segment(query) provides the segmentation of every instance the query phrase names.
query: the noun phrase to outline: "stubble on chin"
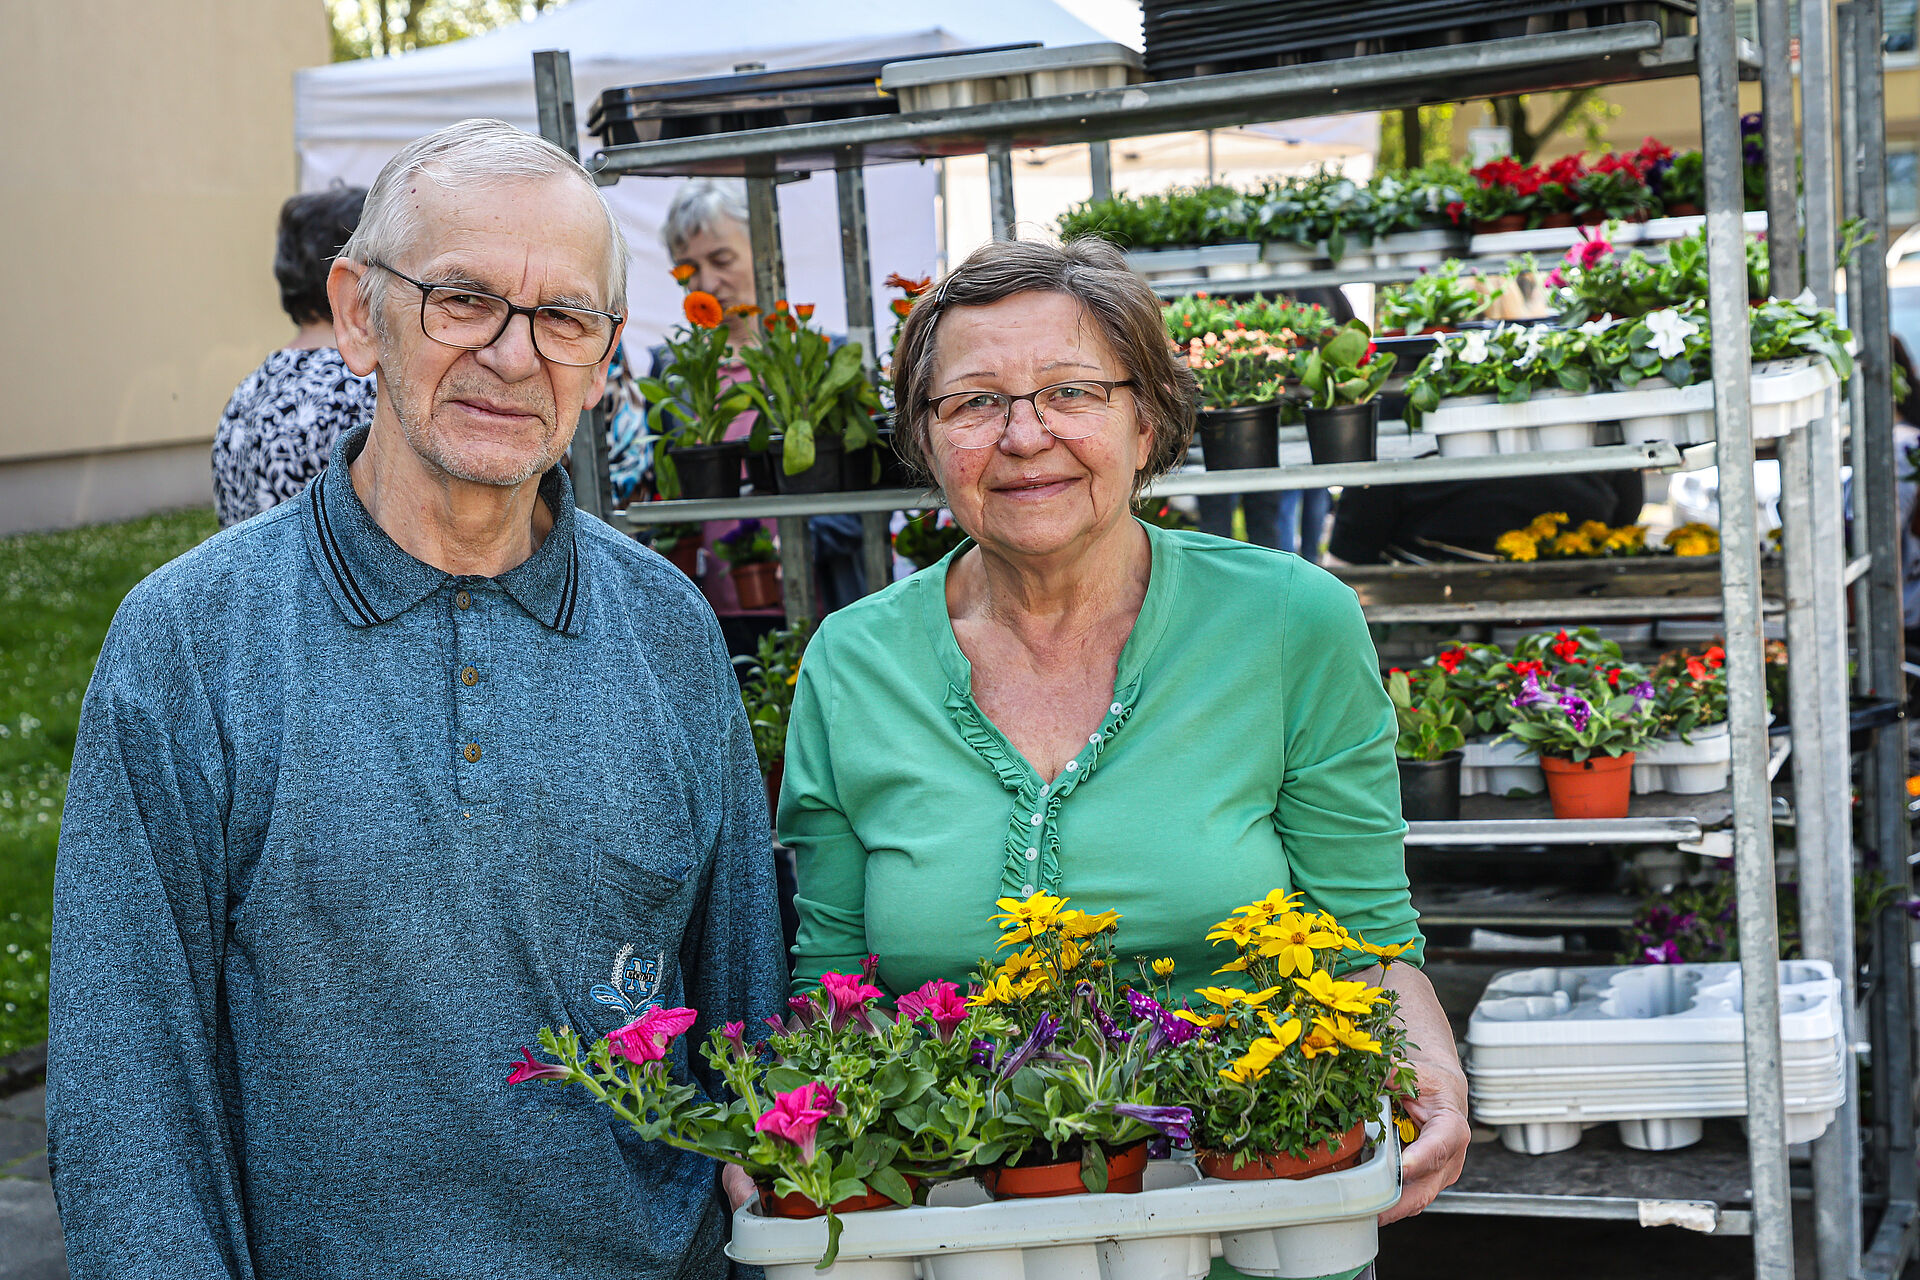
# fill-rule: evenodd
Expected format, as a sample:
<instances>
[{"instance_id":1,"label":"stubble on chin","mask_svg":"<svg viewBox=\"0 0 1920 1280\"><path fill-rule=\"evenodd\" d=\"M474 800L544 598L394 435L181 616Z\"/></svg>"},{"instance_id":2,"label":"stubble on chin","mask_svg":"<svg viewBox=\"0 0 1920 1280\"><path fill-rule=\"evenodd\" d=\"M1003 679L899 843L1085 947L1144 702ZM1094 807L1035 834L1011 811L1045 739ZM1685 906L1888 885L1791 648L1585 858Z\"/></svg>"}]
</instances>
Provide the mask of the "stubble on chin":
<instances>
[{"instance_id":1,"label":"stubble on chin","mask_svg":"<svg viewBox=\"0 0 1920 1280\"><path fill-rule=\"evenodd\" d=\"M471 455L439 429L429 413L424 420L414 409L405 382L399 379L389 379L383 366L381 394L385 395L409 446L429 467L449 477L463 482L513 489L553 468L565 454L572 434L556 432L544 441L541 448L511 465L496 453L485 457ZM554 415L551 404L538 409L544 421L551 421ZM457 397L458 387L449 392L449 398Z\"/></svg>"}]
</instances>

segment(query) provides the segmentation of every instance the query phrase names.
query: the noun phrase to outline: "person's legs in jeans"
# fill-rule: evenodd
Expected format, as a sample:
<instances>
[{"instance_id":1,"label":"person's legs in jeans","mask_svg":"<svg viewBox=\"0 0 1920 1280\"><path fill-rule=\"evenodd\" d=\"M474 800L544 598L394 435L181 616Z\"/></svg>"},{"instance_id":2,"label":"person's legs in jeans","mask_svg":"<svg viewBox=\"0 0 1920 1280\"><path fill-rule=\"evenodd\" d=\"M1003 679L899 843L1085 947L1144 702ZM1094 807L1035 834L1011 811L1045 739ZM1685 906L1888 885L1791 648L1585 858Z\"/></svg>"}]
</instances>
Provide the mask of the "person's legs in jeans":
<instances>
[{"instance_id":1,"label":"person's legs in jeans","mask_svg":"<svg viewBox=\"0 0 1920 1280\"><path fill-rule=\"evenodd\" d=\"M1327 520L1332 508L1332 496L1329 490L1322 488L1301 491L1300 537L1299 548L1300 554L1317 562Z\"/></svg>"},{"instance_id":2,"label":"person's legs in jeans","mask_svg":"<svg viewBox=\"0 0 1920 1280\"><path fill-rule=\"evenodd\" d=\"M1277 537L1274 545L1280 550L1294 552L1299 551L1299 531L1300 491L1288 490L1277 493Z\"/></svg>"},{"instance_id":3,"label":"person's legs in jeans","mask_svg":"<svg viewBox=\"0 0 1920 1280\"><path fill-rule=\"evenodd\" d=\"M1199 494L1197 498L1199 527L1202 532L1224 538L1231 538L1233 513L1239 501L1238 494Z\"/></svg>"},{"instance_id":4,"label":"person's legs in jeans","mask_svg":"<svg viewBox=\"0 0 1920 1280\"><path fill-rule=\"evenodd\" d=\"M1248 540L1254 544L1271 548L1285 549L1284 539L1288 536L1283 527L1283 498L1293 496L1289 493L1268 491L1241 495L1241 502L1245 515Z\"/></svg>"}]
</instances>

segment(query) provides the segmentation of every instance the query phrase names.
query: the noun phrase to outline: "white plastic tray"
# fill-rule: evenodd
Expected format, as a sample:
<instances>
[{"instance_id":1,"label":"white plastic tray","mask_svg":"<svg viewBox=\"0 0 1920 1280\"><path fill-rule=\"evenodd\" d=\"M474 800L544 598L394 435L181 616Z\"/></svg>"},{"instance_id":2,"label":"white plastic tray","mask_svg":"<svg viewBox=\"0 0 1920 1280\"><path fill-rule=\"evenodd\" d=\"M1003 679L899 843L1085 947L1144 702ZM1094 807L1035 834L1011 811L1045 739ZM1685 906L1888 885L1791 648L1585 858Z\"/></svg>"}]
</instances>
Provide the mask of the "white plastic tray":
<instances>
[{"instance_id":1,"label":"white plastic tray","mask_svg":"<svg viewBox=\"0 0 1920 1280\"><path fill-rule=\"evenodd\" d=\"M1145 1192L990 1202L972 1179L935 1188L928 1207L891 1208L844 1215L838 1258L825 1272L813 1269L825 1248L825 1220L764 1218L752 1204L735 1211L727 1254L735 1261L764 1267L769 1280L1197 1280L1209 1271L1215 1243L1229 1264L1247 1275L1299 1278L1322 1276L1364 1266L1377 1252L1376 1216L1400 1196L1400 1150L1391 1124L1378 1131L1367 1159L1352 1169L1299 1181L1233 1181L1205 1179L1189 1161L1151 1162Z\"/></svg>"},{"instance_id":2,"label":"white plastic tray","mask_svg":"<svg viewBox=\"0 0 1920 1280\"><path fill-rule=\"evenodd\" d=\"M1582 394L1548 390L1518 404L1499 404L1490 396L1456 397L1423 417L1422 429L1434 435L1442 455L1470 455L1591 447L1603 423L1617 423L1624 443L1664 440L1678 444L1703 443L1713 438L1714 388L1707 381L1679 389L1658 378L1651 388ZM1777 438L1808 424L1825 409L1826 393L1838 383L1837 375L1825 361L1805 357L1756 365L1749 383L1755 439Z\"/></svg>"},{"instance_id":3,"label":"white plastic tray","mask_svg":"<svg viewBox=\"0 0 1920 1280\"><path fill-rule=\"evenodd\" d=\"M1144 79L1142 54L1119 43L1092 43L1072 46L1015 50L887 63L882 68L880 88L899 97L902 111L913 112L975 106L990 103L1123 87Z\"/></svg>"},{"instance_id":4,"label":"white plastic tray","mask_svg":"<svg viewBox=\"0 0 1920 1280\"><path fill-rule=\"evenodd\" d=\"M1676 739L1661 739L1636 750L1631 793L1709 794L1725 787L1730 774L1731 749L1724 722L1695 729L1691 746ZM1498 743L1469 741L1463 749L1461 795L1493 794L1501 797L1517 789L1537 794L1546 790L1537 755L1515 740Z\"/></svg>"},{"instance_id":5,"label":"white plastic tray","mask_svg":"<svg viewBox=\"0 0 1920 1280\"><path fill-rule=\"evenodd\" d=\"M1690 1046L1737 1045L1743 1040L1740 965L1731 962L1707 964L1542 968L1508 971L1495 975L1470 1018L1467 1035L1469 1065L1506 1066L1550 1065L1557 1055L1538 1053L1538 1049L1582 1045L1589 1061L1601 1061L1593 1046L1655 1045L1675 1048L1672 1061L1712 1061L1712 1056L1690 1052ZM1839 1034L1838 985L1825 961L1797 960L1780 962L1782 1051L1791 1046L1829 1042Z\"/></svg>"}]
</instances>

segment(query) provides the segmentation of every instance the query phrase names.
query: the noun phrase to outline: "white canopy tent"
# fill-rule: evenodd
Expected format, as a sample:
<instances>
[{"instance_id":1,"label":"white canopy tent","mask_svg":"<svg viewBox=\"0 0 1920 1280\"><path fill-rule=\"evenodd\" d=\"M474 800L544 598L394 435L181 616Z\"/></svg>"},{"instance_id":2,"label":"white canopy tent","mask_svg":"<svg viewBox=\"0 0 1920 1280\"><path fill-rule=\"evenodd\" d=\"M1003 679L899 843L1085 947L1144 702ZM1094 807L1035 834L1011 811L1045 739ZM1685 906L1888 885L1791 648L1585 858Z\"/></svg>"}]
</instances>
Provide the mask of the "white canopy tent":
<instances>
[{"instance_id":1,"label":"white canopy tent","mask_svg":"<svg viewBox=\"0 0 1920 1280\"><path fill-rule=\"evenodd\" d=\"M1050 0L756 0L711 6L619 0L576 0L528 22L417 53L302 70L295 81L295 131L302 190L320 189L336 179L365 186L401 145L464 117L492 117L537 130L531 54L554 48L570 52L581 127L601 91L609 87L731 73L742 62L759 62L769 69L932 54L951 49L1034 41L1053 46L1116 39L1139 45L1139 9L1123 0L1065 0L1100 24L1097 28ZM938 165L876 164L868 170L869 225L877 314L887 305L880 283L888 273L932 274L939 254ZM629 343L648 344L678 319L677 295L657 232L679 180L626 179L605 191L626 232L631 247ZM789 296L819 305L819 319L834 331L845 328L833 181L823 175L780 188ZM599 141L582 132L580 150L589 155Z\"/></svg>"}]
</instances>

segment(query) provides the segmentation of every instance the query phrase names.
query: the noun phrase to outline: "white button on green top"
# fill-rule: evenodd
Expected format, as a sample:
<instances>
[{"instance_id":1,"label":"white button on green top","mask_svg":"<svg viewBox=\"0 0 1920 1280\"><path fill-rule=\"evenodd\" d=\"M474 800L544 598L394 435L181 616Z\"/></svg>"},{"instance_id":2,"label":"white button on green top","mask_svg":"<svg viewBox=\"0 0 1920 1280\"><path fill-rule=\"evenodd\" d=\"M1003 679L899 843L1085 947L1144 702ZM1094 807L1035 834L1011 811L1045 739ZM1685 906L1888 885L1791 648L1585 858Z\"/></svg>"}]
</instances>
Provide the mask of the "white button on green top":
<instances>
[{"instance_id":1,"label":"white button on green top","mask_svg":"<svg viewBox=\"0 0 1920 1280\"><path fill-rule=\"evenodd\" d=\"M1043 815L1035 813L1029 820L1032 825L1037 826L1042 825L1043 821Z\"/></svg>"},{"instance_id":2,"label":"white button on green top","mask_svg":"<svg viewBox=\"0 0 1920 1280\"><path fill-rule=\"evenodd\" d=\"M1091 743L1098 743L1101 739L1101 733L1096 732L1091 734L1088 741Z\"/></svg>"},{"instance_id":3,"label":"white button on green top","mask_svg":"<svg viewBox=\"0 0 1920 1280\"><path fill-rule=\"evenodd\" d=\"M1029 895L1033 893L1034 889L1033 884L1024 884L1022 887L1022 892Z\"/></svg>"},{"instance_id":4,"label":"white button on green top","mask_svg":"<svg viewBox=\"0 0 1920 1280\"><path fill-rule=\"evenodd\" d=\"M1069 772L1078 770L1079 765L1077 761L1068 761L1065 767Z\"/></svg>"},{"instance_id":5,"label":"white button on green top","mask_svg":"<svg viewBox=\"0 0 1920 1280\"><path fill-rule=\"evenodd\" d=\"M1039 789L1039 793L1043 796L1049 794L1050 790L1050 784L1042 784Z\"/></svg>"},{"instance_id":6,"label":"white button on green top","mask_svg":"<svg viewBox=\"0 0 1920 1280\"><path fill-rule=\"evenodd\" d=\"M1111 714L1117 715L1122 713L1124 709L1123 703L1115 702L1111 704L1109 709Z\"/></svg>"},{"instance_id":7,"label":"white button on green top","mask_svg":"<svg viewBox=\"0 0 1920 1280\"><path fill-rule=\"evenodd\" d=\"M1025 852L1025 857L1027 861L1032 862L1037 860L1038 854L1037 849L1029 847Z\"/></svg>"}]
</instances>

